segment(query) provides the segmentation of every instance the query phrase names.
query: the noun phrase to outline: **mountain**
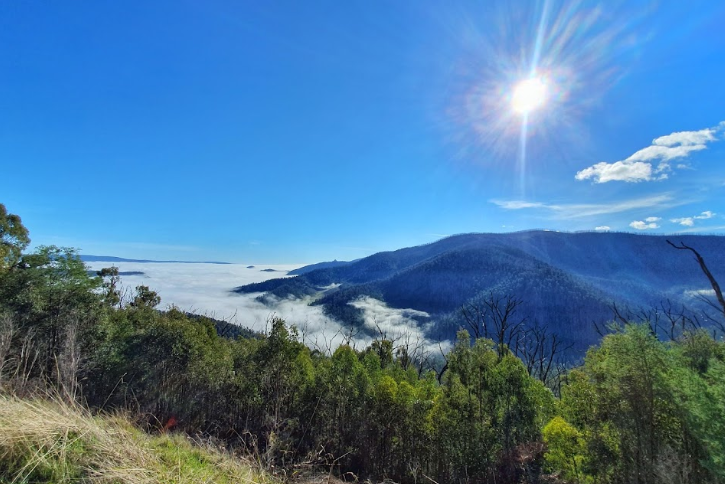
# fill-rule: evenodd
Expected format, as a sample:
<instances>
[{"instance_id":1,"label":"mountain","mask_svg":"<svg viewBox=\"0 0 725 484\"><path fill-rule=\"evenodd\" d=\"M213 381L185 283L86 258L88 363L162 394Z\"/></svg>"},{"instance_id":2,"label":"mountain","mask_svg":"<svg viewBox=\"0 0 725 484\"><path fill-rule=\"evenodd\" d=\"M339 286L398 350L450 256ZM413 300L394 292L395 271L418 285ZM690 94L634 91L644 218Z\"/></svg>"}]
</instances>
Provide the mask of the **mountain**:
<instances>
[{"instance_id":1,"label":"mountain","mask_svg":"<svg viewBox=\"0 0 725 484\"><path fill-rule=\"evenodd\" d=\"M326 269L345 266L351 264L351 262L341 261L333 260L335 261L322 262L305 266L288 272L288 275L300 275L304 274L320 269Z\"/></svg>"},{"instance_id":2,"label":"mountain","mask_svg":"<svg viewBox=\"0 0 725 484\"><path fill-rule=\"evenodd\" d=\"M711 289L709 283L689 251L676 250L666 242L682 242L698 250L717 279L725 282L725 238L720 236L658 236L621 233L564 233L544 231L527 231L507 234L467 234L452 236L430 244L375 254L354 262L302 268L294 278L275 279L236 288L237 293L269 292L280 298L320 294L332 284L340 285L336 290L328 291L312 304L323 305L327 314L346 323L358 324L362 323L362 310L349 304L364 295L379 299L392 308L410 308L429 313L434 324L428 326L428 335L435 338L451 339L461 325L460 308L489 295L496 297L512 296L523 301L519 315L547 326L584 346L597 340L594 324L612 319L612 303L634 309L651 308L668 301L676 306L694 307L699 303L692 295L694 291Z\"/></svg>"},{"instance_id":3,"label":"mountain","mask_svg":"<svg viewBox=\"0 0 725 484\"><path fill-rule=\"evenodd\" d=\"M155 260L133 259L129 259L110 256L86 255L80 255L81 260L84 262L99 262L122 263L122 262L129 263L196 263L219 264L231 264L227 262L207 261L189 261L167 260Z\"/></svg>"}]
</instances>

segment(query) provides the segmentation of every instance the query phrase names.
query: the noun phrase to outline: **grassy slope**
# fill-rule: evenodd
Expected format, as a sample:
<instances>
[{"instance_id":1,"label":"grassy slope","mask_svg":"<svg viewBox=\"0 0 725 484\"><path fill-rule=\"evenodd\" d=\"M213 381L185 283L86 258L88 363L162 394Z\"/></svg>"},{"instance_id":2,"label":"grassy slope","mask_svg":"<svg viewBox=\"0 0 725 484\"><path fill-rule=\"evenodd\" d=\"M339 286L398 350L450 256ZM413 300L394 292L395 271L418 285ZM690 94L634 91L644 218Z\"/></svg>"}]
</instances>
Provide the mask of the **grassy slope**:
<instances>
[{"instance_id":1,"label":"grassy slope","mask_svg":"<svg viewBox=\"0 0 725 484\"><path fill-rule=\"evenodd\" d=\"M127 420L120 417L94 417L82 409L55 401L22 399L0 395L0 483L76 483L80 482L95 483L270 483L274 481L255 469L247 462L212 447L191 443L186 437L164 435L150 436L133 427Z\"/></svg>"}]
</instances>

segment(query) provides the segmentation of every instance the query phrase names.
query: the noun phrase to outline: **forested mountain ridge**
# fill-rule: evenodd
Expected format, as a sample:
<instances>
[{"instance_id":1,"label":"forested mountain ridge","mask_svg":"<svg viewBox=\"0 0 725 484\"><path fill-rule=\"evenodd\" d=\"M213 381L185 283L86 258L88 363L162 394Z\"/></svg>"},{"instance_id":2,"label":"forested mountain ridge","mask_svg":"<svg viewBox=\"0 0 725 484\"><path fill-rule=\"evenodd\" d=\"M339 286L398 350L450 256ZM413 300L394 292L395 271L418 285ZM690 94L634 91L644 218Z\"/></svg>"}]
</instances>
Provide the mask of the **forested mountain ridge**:
<instances>
[{"instance_id":1,"label":"forested mountain ridge","mask_svg":"<svg viewBox=\"0 0 725 484\"><path fill-rule=\"evenodd\" d=\"M506 234L465 234L452 236L430 244L377 254L349 263L306 271L302 268L298 277L272 280L236 288L237 293L270 292L279 297L311 295L332 284L340 284L339 290L328 293L313 304L323 305L328 314L347 323L359 322L361 312L348 304L361 296L375 297L396 308L410 308L427 312L439 322L431 328L432 337L451 338L460 324L458 316L461 307L487 295L498 297L512 296L523 301L520 313L531 321L550 325L588 343L596 338L593 323L612 318L612 303L631 308L648 308L664 303L687 307L699 304L692 291L710 290L709 284L691 254L676 250L668 244L667 240L695 247L702 255L716 278L725 279L725 238L718 236L684 235L680 236L660 236L623 233L565 233L545 231L528 231Z\"/></svg>"},{"instance_id":2,"label":"forested mountain ridge","mask_svg":"<svg viewBox=\"0 0 725 484\"><path fill-rule=\"evenodd\" d=\"M348 265L352 263L347 261L341 261L333 260L335 261L322 262L304 266L297 269L292 270L288 272L288 275L300 275L304 274L320 269L326 269Z\"/></svg>"}]
</instances>

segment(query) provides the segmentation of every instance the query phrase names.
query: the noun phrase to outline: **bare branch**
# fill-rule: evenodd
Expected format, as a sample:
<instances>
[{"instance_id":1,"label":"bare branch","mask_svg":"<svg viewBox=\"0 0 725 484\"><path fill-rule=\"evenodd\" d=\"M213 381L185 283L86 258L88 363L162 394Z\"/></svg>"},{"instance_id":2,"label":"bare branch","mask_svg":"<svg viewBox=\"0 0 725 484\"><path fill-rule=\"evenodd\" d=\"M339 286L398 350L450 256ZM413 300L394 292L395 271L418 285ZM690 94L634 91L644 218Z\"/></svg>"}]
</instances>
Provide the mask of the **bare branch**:
<instances>
[{"instance_id":1,"label":"bare branch","mask_svg":"<svg viewBox=\"0 0 725 484\"><path fill-rule=\"evenodd\" d=\"M679 246L677 246L667 239L667 243L676 249L681 250L690 250L694 255L703 272L709 280L712 287L715 292L716 297L721 307L721 311L725 316L725 299L718 283L708 268L704 260L697 250L684 244L682 241Z\"/></svg>"}]
</instances>

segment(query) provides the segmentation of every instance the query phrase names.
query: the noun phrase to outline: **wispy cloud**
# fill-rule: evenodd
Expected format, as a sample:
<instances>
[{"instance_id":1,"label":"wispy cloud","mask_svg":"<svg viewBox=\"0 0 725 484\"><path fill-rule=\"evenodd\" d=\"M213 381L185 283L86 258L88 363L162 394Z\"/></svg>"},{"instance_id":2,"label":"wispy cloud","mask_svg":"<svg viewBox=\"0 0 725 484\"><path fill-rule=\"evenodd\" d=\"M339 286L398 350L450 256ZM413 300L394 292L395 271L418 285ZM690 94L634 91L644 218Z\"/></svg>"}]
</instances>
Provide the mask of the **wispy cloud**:
<instances>
[{"instance_id":1,"label":"wispy cloud","mask_svg":"<svg viewBox=\"0 0 725 484\"><path fill-rule=\"evenodd\" d=\"M594 230L598 232L606 232L611 230L611 227L604 225L606 226L596 226Z\"/></svg>"},{"instance_id":2,"label":"wispy cloud","mask_svg":"<svg viewBox=\"0 0 725 484\"><path fill-rule=\"evenodd\" d=\"M666 179L672 168L669 162L672 160L686 158L692 153L706 149L708 143L718 140L717 134L724 129L725 124L721 122L718 126L695 131L689 131L677 132L654 139L651 145L636 152L624 160L611 163L601 162L577 172L575 177L578 181L591 179L596 183L604 183L612 181L637 182L659 180ZM678 163L677 168L687 166ZM653 162L658 162L657 167L653 166Z\"/></svg>"},{"instance_id":3,"label":"wispy cloud","mask_svg":"<svg viewBox=\"0 0 725 484\"><path fill-rule=\"evenodd\" d=\"M682 233L701 232L708 233L718 231L725 230L725 225L721 225L719 226L696 227L693 227L680 230L674 233Z\"/></svg>"},{"instance_id":4,"label":"wispy cloud","mask_svg":"<svg viewBox=\"0 0 725 484\"><path fill-rule=\"evenodd\" d=\"M632 210L650 208L662 209L688 203L682 200L677 200L669 193L662 194L610 203L592 204L550 204L517 200L490 200L490 202L506 210L541 209L550 212L555 219L571 219L626 212Z\"/></svg>"},{"instance_id":5,"label":"wispy cloud","mask_svg":"<svg viewBox=\"0 0 725 484\"><path fill-rule=\"evenodd\" d=\"M515 210L531 208L551 208L555 206L551 205L547 205L542 203L536 202L531 202L520 200L490 200L490 202L495 204L502 208L509 210Z\"/></svg>"}]
</instances>

